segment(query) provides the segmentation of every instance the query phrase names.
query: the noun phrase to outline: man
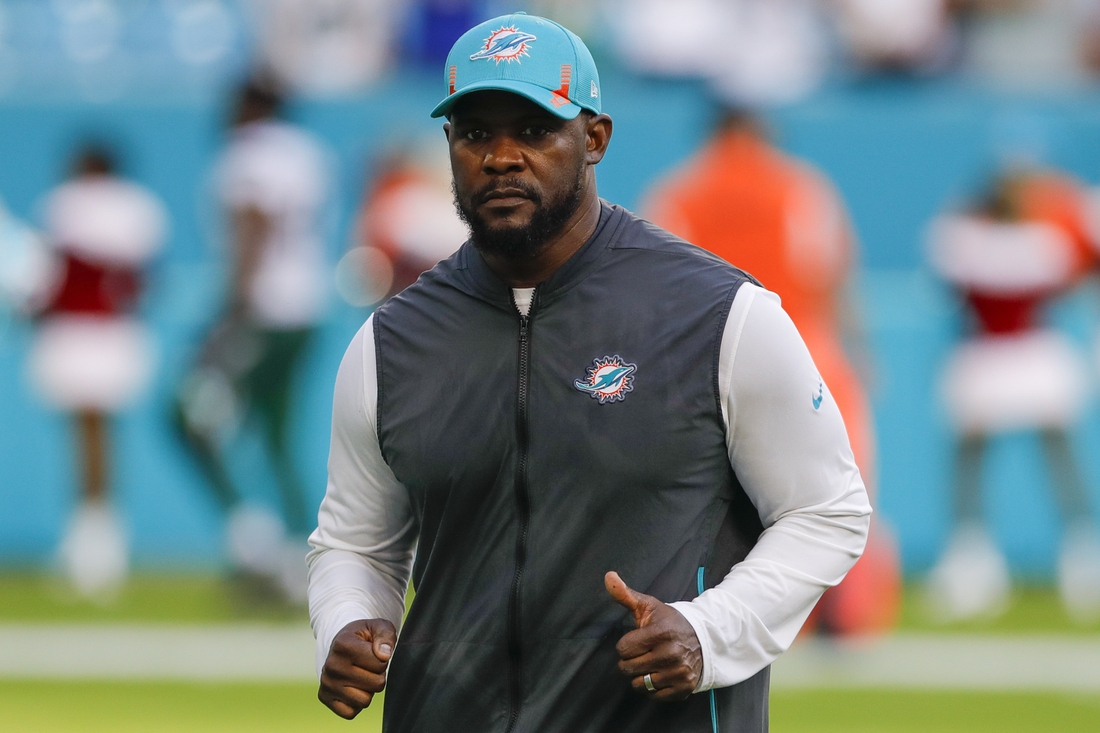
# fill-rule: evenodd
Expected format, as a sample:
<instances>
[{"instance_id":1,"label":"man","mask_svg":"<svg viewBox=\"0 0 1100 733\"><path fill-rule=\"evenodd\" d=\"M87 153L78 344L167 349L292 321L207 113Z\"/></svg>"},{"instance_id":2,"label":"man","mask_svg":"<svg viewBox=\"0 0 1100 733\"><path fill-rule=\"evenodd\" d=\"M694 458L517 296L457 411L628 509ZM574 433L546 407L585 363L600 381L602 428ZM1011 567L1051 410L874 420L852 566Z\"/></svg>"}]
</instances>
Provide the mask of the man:
<instances>
[{"instance_id":1,"label":"man","mask_svg":"<svg viewBox=\"0 0 1100 733\"><path fill-rule=\"evenodd\" d=\"M301 555L311 523L306 499L291 456L290 412L295 374L326 304L326 271L322 217L331 188L326 157L319 143L304 130L280 119L283 100L272 84L259 78L246 84L240 92L232 137L219 162L214 183L229 229L231 272L224 312L203 343L197 361L186 377L176 401L175 420L183 439L198 463L220 508L226 513L228 548L236 579L245 580L244 588L281 593L291 602L305 602L306 581ZM244 502L231 477L224 456L224 445L238 425L248 417L258 417L280 494L281 517L261 506Z\"/></svg>"},{"instance_id":2,"label":"man","mask_svg":"<svg viewBox=\"0 0 1100 733\"><path fill-rule=\"evenodd\" d=\"M654 223L752 273L780 297L841 412L857 464L872 496L876 462L873 420L866 392L845 351L845 341L852 343L854 311L848 291L856 259L853 235L841 197L823 174L805 162L786 155L769 141L763 121L739 99L726 102L714 135L690 160L672 173L648 195L643 214ZM813 616L824 632L840 634L862 634L886 631L895 624L900 604L900 575L894 544L887 530L875 522L863 555L842 584L826 593Z\"/></svg>"},{"instance_id":3,"label":"man","mask_svg":"<svg viewBox=\"0 0 1100 733\"><path fill-rule=\"evenodd\" d=\"M598 198L594 172L613 133L593 60L579 38L551 21L516 13L479 25L457 40L446 65L448 94L432 114L445 117L457 204L472 233L468 243L378 310L354 339L337 374L329 481L309 559L311 620L318 640L320 699L341 717L352 718L385 686L387 731L766 731L769 664L789 645L821 592L841 579L863 548L870 508L837 411L795 330L775 299L739 270ZM397 643L410 569L417 594Z\"/></svg>"}]
</instances>

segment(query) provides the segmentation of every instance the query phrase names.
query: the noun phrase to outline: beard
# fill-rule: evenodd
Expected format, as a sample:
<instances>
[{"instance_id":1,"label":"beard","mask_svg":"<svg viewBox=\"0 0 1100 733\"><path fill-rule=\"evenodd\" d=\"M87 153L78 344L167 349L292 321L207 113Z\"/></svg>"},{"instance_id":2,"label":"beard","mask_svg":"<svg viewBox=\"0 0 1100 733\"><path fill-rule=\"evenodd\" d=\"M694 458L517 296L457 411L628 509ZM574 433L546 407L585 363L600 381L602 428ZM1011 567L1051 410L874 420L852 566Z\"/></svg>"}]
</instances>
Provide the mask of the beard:
<instances>
[{"instance_id":1,"label":"beard","mask_svg":"<svg viewBox=\"0 0 1100 733\"><path fill-rule=\"evenodd\" d=\"M472 243L480 252L512 259L532 259L540 253L551 237L559 233L578 208L581 202L585 169L582 167L574 183L557 198L545 202L534 188L517 178L503 178L467 196L461 196L452 180L452 188L456 210L469 229ZM525 225L492 227L477 213L476 206L485 201L487 196L494 191L503 188L521 189L536 207L529 221Z\"/></svg>"}]
</instances>

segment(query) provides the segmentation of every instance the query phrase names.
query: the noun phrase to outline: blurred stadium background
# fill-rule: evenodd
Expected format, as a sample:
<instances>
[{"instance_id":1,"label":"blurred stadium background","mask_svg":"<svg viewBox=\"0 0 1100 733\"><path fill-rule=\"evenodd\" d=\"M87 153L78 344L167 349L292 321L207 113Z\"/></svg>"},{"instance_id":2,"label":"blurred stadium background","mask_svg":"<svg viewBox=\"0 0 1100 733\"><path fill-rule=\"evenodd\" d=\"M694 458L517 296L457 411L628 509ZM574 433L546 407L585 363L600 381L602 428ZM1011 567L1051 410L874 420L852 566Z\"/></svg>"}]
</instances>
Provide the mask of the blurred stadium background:
<instances>
[{"instance_id":1,"label":"blurred stadium background","mask_svg":"<svg viewBox=\"0 0 1100 733\"><path fill-rule=\"evenodd\" d=\"M861 255L853 292L867 347L860 365L871 398L878 439L878 512L897 537L906 583L898 631L877 641L808 639L776 667L772 722L776 731L1100 730L1100 619L1071 621L1054 591L1062 525L1034 434L1012 434L994 441L988 461L984 502L991 533L1004 552L1016 587L1006 613L992 620L938 624L922 602L921 582L939 557L951 532L952 430L936 387L940 372L967 319L960 301L927 265L926 234L935 216L966 204L1007 161L1026 160L1100 186L1100 3L1095 0L677 0L516 0L0 0L0 197L11 216L41 228L46 194L66 178L75 148L83 139L101 140L118 151L121 173L163 199L170 222L166 243L150 268L139 312L156 339L159 367L150 389L115 421L111 493L131 536L132 580L111 603L84 601L70 591L57 570L56 551L78 498L75 439L65 416L48 408L30 386L26 365L36 326L15 308L0 304L0 729L17 731L172 730L320 730L342 724L314 701L311 640L304 609L242 597L224 582L223 520L169 425L170 404L200 339L218 313L226 279L224 236L214 199L212 171L227 136L233 90L261 62L293 90L288 117L324 141L333 166L336 187L324 221L332 293L292 405L293 453L314 510L324 491L332 383L346 343L390 285L348 284L346 253L358 243L361 204L397 151L443 145L439 124L426 116L441 94L441 63L455 37L479 20L521 8L559 20L579 33L595 53L616 135L598 174L603 198L636 209L656 181L690 156L711 133L716 92L758 102L780 148L817 166L832 180L847 205ZM1099 367L1100 289L1089 277L1048 304L1050 318L1089 358L1093 394ZM249 498L275 502L260 438L244 435L232 444L231 471ZM1100 504L1100 413L1090 396L1083 417L1070 431L1094 511ZM379 729L377 704L353 728ZM771 72L753 64L772 54Z\"/></svg>"}]
</instances>

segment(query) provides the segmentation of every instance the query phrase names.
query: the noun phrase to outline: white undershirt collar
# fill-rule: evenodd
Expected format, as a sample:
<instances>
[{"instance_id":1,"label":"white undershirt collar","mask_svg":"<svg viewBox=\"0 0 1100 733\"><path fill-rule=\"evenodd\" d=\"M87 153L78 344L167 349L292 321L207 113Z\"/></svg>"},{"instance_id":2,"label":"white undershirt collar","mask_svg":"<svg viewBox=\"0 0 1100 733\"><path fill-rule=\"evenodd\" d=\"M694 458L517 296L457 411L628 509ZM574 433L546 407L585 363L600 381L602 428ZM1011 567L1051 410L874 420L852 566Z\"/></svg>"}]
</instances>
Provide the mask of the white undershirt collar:
<instances>
[{"instance_id":1,"label":"white undershirt collar","mask_svg":"<svg viewBox=\"0 0 1100 733\"><path fill-rule=\"evenodd\" d=\"M524 316L529 316L530 312L535 288L512 288L514 300L517 310Z\"/></svg>"}]
</instances>

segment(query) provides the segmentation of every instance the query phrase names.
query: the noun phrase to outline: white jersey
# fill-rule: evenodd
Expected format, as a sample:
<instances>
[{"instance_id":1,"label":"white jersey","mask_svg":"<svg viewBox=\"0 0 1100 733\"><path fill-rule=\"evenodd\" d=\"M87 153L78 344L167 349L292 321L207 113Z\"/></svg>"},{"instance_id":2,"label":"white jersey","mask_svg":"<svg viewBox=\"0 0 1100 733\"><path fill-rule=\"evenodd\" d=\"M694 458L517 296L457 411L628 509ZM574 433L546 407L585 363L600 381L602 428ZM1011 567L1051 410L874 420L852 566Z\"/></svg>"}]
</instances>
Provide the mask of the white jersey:
<instances>
[{"instance_id":1,"label":"white jersey","mask_svg":"<svg viewBox=\"0 0 1100 733\"><path fill-rule=\"evenodd\" d=\"M322 223L323 211L331 191L331 179L324 151L311 135L291 124L275 121L260 121L243 126L236 131L217 168L217 190L222 205L229 210L256 207L271 219L271 227L247 296L252 314L259 323L274 328L294 328L313 325L322 317L327 295L327 272Z\"/></svg>"},{"instance_id":2,"label":"white jersey","mask_svg":"<svg viewBox=\"0 0 1100 733\"><path fill-rule=\"evenodd\" d=\"M729 459L737 477L759 513L765 530L747 558L732 568L721 583L691 601L670 604L689 621L701 642L704 668L697 691L733 685L754 675L789 647L822 592L840 582L864 548L872 509L849 446L842 419L799 334L774 293L747 283L737 293L725 326L719 360L719 384ZM327 491L320 508L318 528L311 537L309 601L319 672L337 632L357 619L386 618L399 628L417 537L407 493L382 458L375 429L377 381L373 327L370 319L350 344L337 375ZM529 304L529 294L520 291L515 301Z\"/></svg>"}]
</instances>

